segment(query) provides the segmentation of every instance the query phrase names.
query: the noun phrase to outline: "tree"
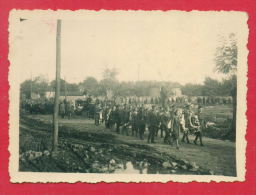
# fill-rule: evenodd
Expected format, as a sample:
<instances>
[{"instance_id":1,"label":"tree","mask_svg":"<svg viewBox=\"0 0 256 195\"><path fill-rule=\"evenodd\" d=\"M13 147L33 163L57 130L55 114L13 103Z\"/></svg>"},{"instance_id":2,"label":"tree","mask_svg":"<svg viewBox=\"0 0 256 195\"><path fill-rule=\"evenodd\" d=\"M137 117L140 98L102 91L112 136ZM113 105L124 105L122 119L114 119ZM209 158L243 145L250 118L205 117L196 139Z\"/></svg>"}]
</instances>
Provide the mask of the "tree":
<instances>
[{"instance_id":1,"label":"tree","mask_svg":"<svg viewBox=\"0 0 256 195\"><path fill-rule=\"evenodd\" d=\"M96 95L94 96L98 95L99 87L98 81L93 77L87 77L83 82L79 84L81 90L82 89L84 91L85 91L91 95Z\"/></svg>"},{"instance_id":2,"label":"tree","mask_svg":"<svg viewBox=\"0 0 256 195\"><path fill-rule=\"evenodd\" d=\"M60 79L60 91L63 92L65 91L65 82L67 86L67 82L63 79ZM56 85L56 80L52 80L50 83L50 89L54 91L55 91Z\"/></svg>"},{"instance_id":3,"label":"tree","mask_svg":"<svg viewBox=\"0 0 256 195\"><path fill-rule=\"evenodd\" d=\"M232 34L229 34L228 38L224 36L220 36L220 45L217 47L215 55L216 69L216 71L229 75L234 75L236 74L237 66L237 41L234 33L230 33Z\"/></svg>"},{"instance_id":4,"label":"tree","mask_svg":"<svg viewBox=\"0 0 256 195\"><path fill-rule=\"evenodd\" d=\"M204 86L202 88L202 95L205 96L214 96L219 95L220 83L220 82L216 80L209 77L206 77L204 82Z\"/></svg>"},{"instance_id":5,"label":"tree","mask_svg":"<svg viewBox=\"0 0 256 195\"><path fill-rule=\"evenodd\" d=\"M100 93L104 94L105 96L107 93L107 91L112 91L115 96L118 92L118 81L116 77L117 77L118 73L118 72L115 68L109 69L111 68L106 68L103 72L103 78L100 82Z\"/></svg>"},{"instance_id":6,"label":"tree","mask_svg":"<svg viewBox=\"0 0 256 195\"><path fill-rule=\"evenodd\" d=\"M216 65L216 71L222 73L226 74L232 83L231 86L231 91L230 95L232 96L233 101L233 116L232 123L233 135L235 138L236 126L236 118L237 98L237 79L236 75L237 67L237 51L238 53L237 46L237 42L236 37L234 33L232 33L227 36L229 37L221 36L220 37L220 44L218 48L217 46L215 59Z\"/></svg>"},{"instance_id":7,"label":"tree","mask_svg":"<svg viewBox=\"0 0 256 195\"><path fill-rule=\"evenodd\" d=\"M186 85L182 87L182 94L189 96L202 96L203 87L202 85L194 84L186 84Z\"/></svg>"},{"instance_id":8,"label":"tree","mask_svg":"<svg viewBox=\"0 0 256 195\"><path fill-rule=\"evenodd\" d=\"M20 87L21 93L26 94L24 95L28 98L31 98L31 93L37 93L41 95L39 96L44 96L46 91L48 87L48 83L46 79L42 76L38 76L31 80L31 79L26 80L22 83L21 84L21 89Z\"/></svg>"},{"instance_id":9,"label":"tree","mask_svg":"<svg viewBox=\"0 0 256 195\"><path fill-rule=\"evenodd\" d=\"M114 80L118 79L116 78L118 74L118 73L117 69L113 68L112 69L108 68L106 68L103 72L103 81L105 79L110 80Z\"/></svg>"}]
</instances>

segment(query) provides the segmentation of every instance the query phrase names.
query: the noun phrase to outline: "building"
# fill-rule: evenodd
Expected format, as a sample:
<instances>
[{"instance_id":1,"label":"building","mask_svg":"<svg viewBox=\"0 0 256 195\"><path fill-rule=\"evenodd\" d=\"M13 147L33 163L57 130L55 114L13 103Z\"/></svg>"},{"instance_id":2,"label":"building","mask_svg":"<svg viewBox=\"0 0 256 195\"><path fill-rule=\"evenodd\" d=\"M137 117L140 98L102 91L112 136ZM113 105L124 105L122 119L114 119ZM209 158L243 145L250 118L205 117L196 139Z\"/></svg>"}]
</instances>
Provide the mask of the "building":
<instances>
[{"instance_id":1,"label":"building","mask_svg":"<svg viewBox=\"0 0 256 195\"><path fill-rule=\"evenodd\" d=\"M69 101L75 101L79 99L83 99L85 98L82 92L67 92L66 96L65 97L65 93L61 91L60 94L60 100L64 100L65 98ZM55 96L55 91L48 91L45 93L45 97L49 99L50 98L54 98Z\"/></svg>"},{"instance_id":2,"label":"building","mask_svg":"<svg viewBox=\"0 0 256 195\"><path fill-rule=\"evenodd\" d=\"M173 95L173 96L178 97L182 96L182 92L180 88L173 88L172 87L171 92Z\"/></svg>"}]
</instances>

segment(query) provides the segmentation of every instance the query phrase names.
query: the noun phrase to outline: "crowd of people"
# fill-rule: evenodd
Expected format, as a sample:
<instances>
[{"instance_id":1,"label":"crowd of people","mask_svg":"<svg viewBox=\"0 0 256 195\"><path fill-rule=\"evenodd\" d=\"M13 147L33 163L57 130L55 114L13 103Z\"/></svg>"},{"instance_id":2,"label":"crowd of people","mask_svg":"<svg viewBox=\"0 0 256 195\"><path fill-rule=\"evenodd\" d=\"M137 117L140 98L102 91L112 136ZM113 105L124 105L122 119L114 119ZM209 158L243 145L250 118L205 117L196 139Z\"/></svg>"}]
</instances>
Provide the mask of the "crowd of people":
<instances>
[{"instance_id":1,"label":"crowd of people","mask_svg":"<svg viewBox=\"0 0 256 195\"><path fill-rule=\"evenodd\" d=\"M107 129L114 129L116 133L123 134L127 136L131 135L137 137L142 140L144 139L144 135L146 130L148 130L147 141L149 143L155 143L155 137L157 137L160 131L160 136L163 140L164 143L173 145L174 143L178 150L179 148L179 138L182 133L182 142L191 143L189 137L190 133L195 135L194 144L198 145L198 141L201 146L203 146L202 137L202 131L205 126L205 122L202 116L202 106L197 106L197 112L195 113L191 110L192 104L188 103L182 104L184 105L168 104L164 107L160 105L154 104L107 104L103 105L99 104L96 106L95 119L95 125L99 125L102 121Z\"/></svg>"},{"instance_id":2,"label":"crowd of people","mask_svg":"<svg viewBox=\"0 0 256 195\"><path fill-rule=\"evenodd\" d=\"M166 103L163 107L159 100L153 100L148 102L125 98L118 101L114 99L110 100L103 100L89 96L83 101L77 101L75 104L65 99L60 102L59 109L59 113L62 118L70 118L74 115L84 112L89 113L90 118L94 118L95 122L95 125L99 125L103 123L107 129L111 129L116 131L116 133L120 133L129 136L134 136L143 141L145 134L148 130L147 139L147 143L155 143L155 137L160 136L165 144L175 144L176 148L179 149L179 137L182 136L181 140L182 142L191 143L190 137L191 133L195 135L194 144L199 144L203 147L202 136L202 132L205 127L205 122L202 115L202 110L205 104L197 104L199 103L193 104L189 101L166 101ZM44 114L52 114L54 102L52 98L48 100L36 100L38 101L27 100L22 103L22 107L31 114L37 113ZM193 112L191 108L193 106L197 111Z\"/></svg>"}]
</instances>

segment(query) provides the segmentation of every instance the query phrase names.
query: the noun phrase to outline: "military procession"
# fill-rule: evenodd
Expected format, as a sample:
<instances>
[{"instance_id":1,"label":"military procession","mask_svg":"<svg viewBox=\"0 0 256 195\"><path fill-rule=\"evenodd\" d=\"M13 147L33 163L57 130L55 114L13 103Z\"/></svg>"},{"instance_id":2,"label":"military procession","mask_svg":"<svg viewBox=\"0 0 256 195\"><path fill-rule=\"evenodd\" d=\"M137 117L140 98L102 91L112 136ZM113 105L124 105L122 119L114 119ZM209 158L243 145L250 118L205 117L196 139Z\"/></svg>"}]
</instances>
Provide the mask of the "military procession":
<instances>
[{"instance_id":1,"label":"military procession","mask_svg":"<svg viewBox=\"0 0 256 195\"><path fill-rule=\"evenodd\" d=\"M162 143L173 145L179 150L179 142L193 143L197 145L203 146L202 135L203 131L206 126L206 122L203 117L202 112L204 107L208 105L223 104L231 104L231 98L209 97L171 97L167 99L164 105L161 102L160 98L156 97L146 98L128 97L106 98L88 95L82 99L79 99L75 101L70 101L65 98L59 103L59 117L71 119L70 118L78 116L84 116L95 121L96 126L104 124L106 129L114 130L116 133L128 136L134 136L141 140L146 139L148 143L155 143L155 138L159 135L162 139ZM27 99L23 100L21 105L23 110L31 114L52 114L54 102L52 98L48 99L36 99L38 100ZM195 140L191 140L191 135L195 136ZM147 137L145 137L145 132L148 131Z\"/></svg>"}]
</instances>

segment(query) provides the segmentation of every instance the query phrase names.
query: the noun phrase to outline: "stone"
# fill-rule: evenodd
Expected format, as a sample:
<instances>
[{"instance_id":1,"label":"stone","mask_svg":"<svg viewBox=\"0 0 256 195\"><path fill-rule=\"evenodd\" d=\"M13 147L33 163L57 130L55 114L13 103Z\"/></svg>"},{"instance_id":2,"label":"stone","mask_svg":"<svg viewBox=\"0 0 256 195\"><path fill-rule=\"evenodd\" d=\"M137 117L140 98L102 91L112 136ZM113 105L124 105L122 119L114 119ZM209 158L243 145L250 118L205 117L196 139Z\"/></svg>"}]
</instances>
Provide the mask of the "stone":
<instances>
[{"instance_id":1,"label":"stone","mask_svg":"<svg viewBox=\"0 0 256 195\"><path fill-rule=\"evenodd\" d=\"M92 165L92 168L95 169L99 168L99 164L96 160Z\"/></svg>"},{"instance_id":2,"label":"stone","mask_svg":"<svg viewBox=\"0 0 256 195\"><path fill-rule=\"evenodd\" d=\"M43 153L43 155L48 156L50 155L50 152L47 150L46 149Z\"/></svg>"},{"instance_id":3,"label":"stone","mask_svg":"<svg viewBox=\"0 0 256 195\"><path fill-rule=\"evenodd\" d=\"M96 150L94 147L90 147L90 151L93 152L97 151Z\"/></svg>"},{"instance_id":4,"label":"stone","mask_svg":"<svg viewBox=\"0 0 256 195\"><path fill-rule=\"evenodd\" d=\"M173 166L167 161L162 163L163 168L171 168Z\"/></svg>"},{"instance_id":5,"label":"stone","mask_svg":"<svg viewBox=\"0 0 256 195\"><path fill-rule=\"evenodd\" d=\"M34 154L33 153L29 153L28 156L28 160L34 160L35 158Z\"/></svg>"},{"instance_id":6,"label":"stone","mask_svg":"<svg viewBox=\"0 0 256 195\"><path fill-rule=\"evenodd\" d=\"M193 163L191 164L193 169L199 169L199 168L198 164L197 166L195 162L191 162Z\"/></svg>"},{"instance_id":7,"label":"stone","mask_svg":"<svg viewBox=\"0 0 256 195\"><path fill-rule=\"evenodd\" d=\"M171 162L172 167L176 167L178 163L174 162Z\"/></svg>"},{"instance_id":8,"label":"stone","mask_svg":"<svg viewBox=\"0 0 256 195\"><path fill-rule=\"evenodd\" d=\"M41 152L35 152L35 158L38 158L42 156L44 154Z\"/></svg>"},{"instance_id":9,"label":"stone","mask_svg":"<svg viewBox=\"0 0 256 195\"><path fill-rule=\"evenodd\" d=\"M188 164L190 163L186 160L182 160L183 163L187 165Z\"/></svg>"},{"instance_id":10,"label":"stone","mask_svg":"<svg viewBox=\"0 0 256 195\"><path fill-rule=\"evenodd\" d=\"M117 162L113 159L111 159L109 163L112 165L116 163Z\"/></svg>"}]
</instances>

